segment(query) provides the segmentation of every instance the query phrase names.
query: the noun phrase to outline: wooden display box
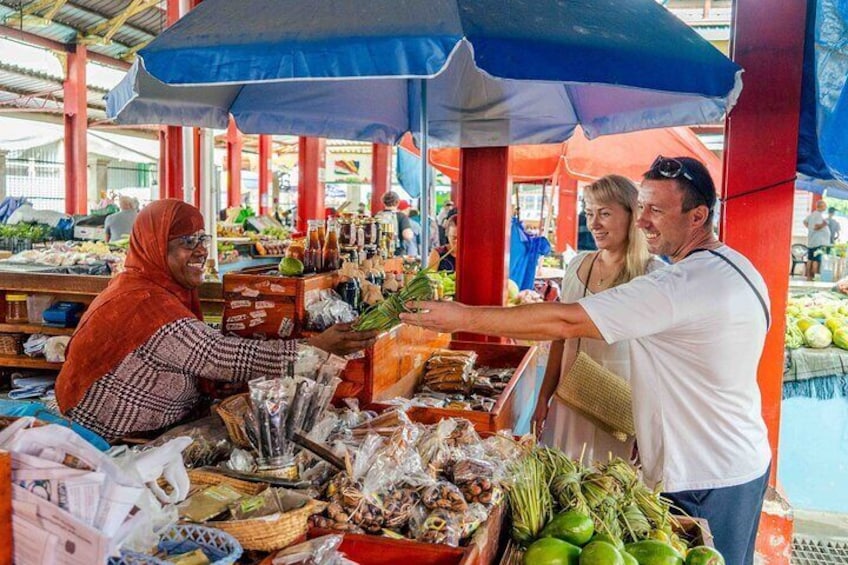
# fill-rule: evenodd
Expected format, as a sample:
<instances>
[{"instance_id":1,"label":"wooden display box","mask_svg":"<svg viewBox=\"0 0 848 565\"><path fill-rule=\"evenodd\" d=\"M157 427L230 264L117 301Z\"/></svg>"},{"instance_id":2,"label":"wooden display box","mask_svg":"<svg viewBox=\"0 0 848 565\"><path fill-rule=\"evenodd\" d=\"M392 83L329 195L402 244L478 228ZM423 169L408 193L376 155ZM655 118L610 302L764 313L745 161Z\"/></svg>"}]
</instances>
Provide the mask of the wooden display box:
<instances>
[{"instance_id":1,"label":"wooden display box","mask_svg":"<svg viewBox=\"0 0 848 565\"><path fill-rule=\"evenodd\" d=\"M225 274L223 278L223 290L224 304L222 327L223 333L258 339L296 338L302 337L306 322L306 301L308 293L336 287L337 272L292 277L280 275L276 268L265 266L247 268L236 272Z\"/></svg>"},{"instance_id":2,"label":"wooden display box","mask_svg":"<svg viewBox=\"0 0 848 565\"><path fill-rule=\"evenodd\" d=\"M398 540L385 537L361 534L345 534L340 549L346 557L361 565L396 565L404 563L419 565L488 565L495 563L499 554L504 530L505 504L500 504L494 508L488 519L472 536L467 546L453 547L445 545L424 543L406 539ZM310 528L308 535L310 539L335 532L331 530Z\"/></svg>"},{"instance_id":3,"label":"wooden display box","mask_svg":"<svg viewBox=\"0 0 848 565\"><path fill-rule=\"evenodd\" d=\"M343 381L335 397L342 398L354 396L358 398L361 406L367 406L378 401L405 395L410 379L415 379L423 370L423 366L434 350L448 346L450 339L450 334L442 334L422 328L401 324L379 335L374 345L365 350L361 358L349 361L342 375Z\"/></svg>"},{"instance_id":4,"label":"wooden display box","mask_svg":"<svg viewBox=\"0 0 848 565\"><path fill-rule=\"evenodd\" d=\"M478 342L452 341L447 346L454 350L471 350L477 352L476 367L515 368L512 377L490 412L439 408L414 407L407 411L408 416L414 421L432 425L445 418L463 418L472 422L478 432L488 434L507 429L514 429L517 423L530 417L534 407L535 380L534 375L528 375L533 369L532 361L537 350L536 346L512 345ZM384 409L389 406L380 402L400 396L410 398L414 395L423 375L423 363L414 370L404 374L398 382L375 393L373 407L377 409Z\"/></svg>"}]
</instances>

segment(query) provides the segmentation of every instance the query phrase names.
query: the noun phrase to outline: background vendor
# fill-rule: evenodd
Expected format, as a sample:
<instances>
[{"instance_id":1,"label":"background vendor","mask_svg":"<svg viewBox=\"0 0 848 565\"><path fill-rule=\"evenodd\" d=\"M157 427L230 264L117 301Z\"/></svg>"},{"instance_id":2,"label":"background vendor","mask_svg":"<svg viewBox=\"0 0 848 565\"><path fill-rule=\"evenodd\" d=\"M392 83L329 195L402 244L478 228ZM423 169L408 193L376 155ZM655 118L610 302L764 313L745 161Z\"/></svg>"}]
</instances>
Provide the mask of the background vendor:
<instances>
[{"instance_id":1,"label":"background vendor","mask_svg":"<svg viewBox=\"0 0 848 565\"><path fill-rule=\"evenodd\" d=\"M432 250L428 259L428 268L438 271L456 271L456 259L458 248L458 215L452 215L446 220L445 227L448 243Z\"/></svg>"},{"instance_id":2,"label":"background vendor","mask_svg":"<svg viewBox=\"0 0 848 565\"><path fill-rule=\"evenodd\" d=\"M346 325L337 325L303 343L292 340L258 341L226 336L203 323L197 288L201 285L211 237L203 232L203 219L197 208L178 200L161 200L148 205L138 216L133 227L124 271L93 301L72 337L55 387L58 404L64 414L109 440L136 433L157 430L174 425L192 413L199 401L198 378L224 382L243 382L258 377L280 377L306 348L317 348L325 358L330 354L345 355L373 344L377 332L354 332Z\"/></svg>"}]
</instances>

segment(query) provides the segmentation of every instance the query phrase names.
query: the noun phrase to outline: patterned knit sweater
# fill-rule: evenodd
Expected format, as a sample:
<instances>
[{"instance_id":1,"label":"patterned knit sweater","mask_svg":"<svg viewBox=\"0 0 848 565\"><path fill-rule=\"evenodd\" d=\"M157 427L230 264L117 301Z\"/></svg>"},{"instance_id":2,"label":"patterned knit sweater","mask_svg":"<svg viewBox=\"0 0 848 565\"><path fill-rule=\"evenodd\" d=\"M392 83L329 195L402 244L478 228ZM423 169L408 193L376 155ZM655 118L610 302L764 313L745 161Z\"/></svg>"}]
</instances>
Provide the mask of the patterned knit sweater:
<instances>
[{"instance_id":1,"label":"patterned knit sweater","mask_svg":"<svg viewBox=\"0 0 848 565\"><path fill-rule=\"evenodd\" d=\"M298 343L293 340L258 341L225 336L195 318L184 318L165 325L89 388L78 405L68 411L66 415L110 441L134 433L161 429L175 424L188 416L200 399L197 383L198 377L225 382L242 382L259 377L277 378L291 373L298 354Z\"/></svg>"}]
</instances>

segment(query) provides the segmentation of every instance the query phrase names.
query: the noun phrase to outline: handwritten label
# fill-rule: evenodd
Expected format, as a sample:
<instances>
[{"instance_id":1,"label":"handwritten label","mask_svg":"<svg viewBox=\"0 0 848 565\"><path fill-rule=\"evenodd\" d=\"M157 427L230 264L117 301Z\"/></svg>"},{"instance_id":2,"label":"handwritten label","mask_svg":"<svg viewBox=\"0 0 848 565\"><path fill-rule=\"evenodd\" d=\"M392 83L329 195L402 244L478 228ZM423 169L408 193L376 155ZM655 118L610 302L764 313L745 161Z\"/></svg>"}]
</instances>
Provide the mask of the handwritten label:
<instances>
[{"instance_id":1,"label":"handwritten label","mask_svg":"<svg viewBox=\"0 0 848 565\"><path fill-rule=\"evenodd\" d=\"M230 303L230 307L233 309L248 308L252 305L251 301L247 300L232 300Z\"/></svg>"}]
</instances>

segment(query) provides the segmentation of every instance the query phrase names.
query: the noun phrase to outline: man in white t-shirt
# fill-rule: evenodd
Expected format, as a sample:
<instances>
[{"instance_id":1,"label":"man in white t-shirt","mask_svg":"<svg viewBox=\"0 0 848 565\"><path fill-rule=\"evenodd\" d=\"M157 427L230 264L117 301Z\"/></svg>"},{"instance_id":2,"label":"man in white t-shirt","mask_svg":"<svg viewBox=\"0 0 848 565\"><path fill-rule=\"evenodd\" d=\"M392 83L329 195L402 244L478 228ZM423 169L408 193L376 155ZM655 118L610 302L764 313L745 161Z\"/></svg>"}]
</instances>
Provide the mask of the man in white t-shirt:
<instances>
[{"instance_id":1,"label":"man in white t-shirt","mask_svg":"<svg viewBox=\"0 0 848 565\"><path fill-rule=\"evenodd\" d=\"M808 259L806 267L806 276L807 280L813 280L820 269L822 255L831 243L831 234L828 221L824 214L827 209L827 203L823 200L819 200L816 204L816 209L803 220L804 225L808 228L808 238L807 242L808 252Z\"/></svg>"},{"instance_id":2,"label":"man in white t-shirt","mask_svg":"<svg viewBox=\"0 0 848 565\"><path fill-rule=\"evenodd\" d=\"M768 477L771 456L756 377L769 320L767 289L761 276L746 258L717 240L711 227L716 198L714 184L705 167L697 160L682 157L671 159L658 157L644 178L639 191L639 227L645 233L651 253L669 258L672 264L607 291L570 304L547 303L510 308L472 307L457 303L427 302L412 305L419 311L401 316L405 322L447 332L459 331L537 340L583 338L603 339L609 343L630 340L634 420L645 481L650 485L661 484L665 494L690 515L706 518L727 564L746 565L753 563L755 539Z\"/></svg>"}]
</instances>

